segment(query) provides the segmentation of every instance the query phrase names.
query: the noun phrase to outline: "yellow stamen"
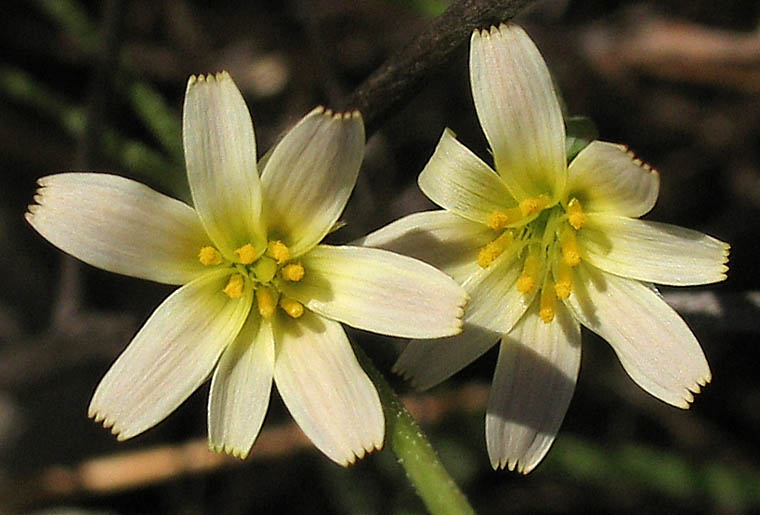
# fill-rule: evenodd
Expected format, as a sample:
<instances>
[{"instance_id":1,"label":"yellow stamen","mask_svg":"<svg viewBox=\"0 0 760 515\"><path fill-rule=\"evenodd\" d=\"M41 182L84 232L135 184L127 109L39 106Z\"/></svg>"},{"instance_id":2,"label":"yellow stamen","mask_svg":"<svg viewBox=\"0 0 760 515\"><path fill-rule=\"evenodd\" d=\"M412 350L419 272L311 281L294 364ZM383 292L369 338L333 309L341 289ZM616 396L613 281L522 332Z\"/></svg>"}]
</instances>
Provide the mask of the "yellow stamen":
<instances>
[{"instance_id":1,"label":"yellow stamen","mask_svg":"<svg viewBox=\"0 0 760 515\"><path fill-rule=\"evenodd\" d=\"M522 212L523 216L529 216L537 213L543 210L549 203L549 199L545 194L538 195L540 196L525 199L520 202L519 207L520 211Z\"/></svg>"},{"instance_id":2,"label":"yellow stamen","mask_svg":"<svg viewBox=\"0 0 760 515\"><path fill-rule=\"evenodd\" d=\"M223 291L227 296L233 299L238 299L242 297L244 289L245 282L243 276L239 274L235 274L230 277L228 282Z\"/></svg>"},{"instance_id":3,"label":"yellow stamen","mask_svg":"<svg viewBox=\"0 0 760 515\"><path fill-rule=\"evenodd\" d=\"M572 198L568 204L567 209L568 222L574 229L578 230L582 228L585 224L587 218L583 210L583 208L580 202L577 198Z\"/></svg>"},{"instance_id":4,"label":"yellow stamen","mask_svg":"<svg viewBox=\"0 0 760 515\"><path fill-rule=\"evenodd\" d=\"M256 296L258 311L263 318L270 318L274 315L277 303L276 300L276 293L270 288L265 286L261 286L256 289Z\"/></svg>"},{"instance_id":5,"label":"yellow stamen","mask_svg":"<svg viewBox=\"0 0 760 515\"><path fill-rule=\"evenodd\" d=\"M305 272L304 268L301 264L295 263L291 263L282 268L281 273L284 280L295 282L301 281L304 276Z\"/></svg>"},{"instance_id":6,"label":"yellow stamen","mask_svg":"<svg viewBox=\"0 0 760 515\"><path fill-rule=\"evenodd\" d=\"M277 264L281 265L290 259L290 253L288 248L285 244L278 240L268 242L266 255L276 260Z\"/></svg>"},{"instance_id":7,"label":"yellow stamen","mask_svg":"<svg viewBox=\"0 0 760 515\"><path fill-rule=\"evenodd\" d=\"M501 255L512 242L514 238L512 231L506 231L500 235L500 236L480 250L478 255L477 262L481 268L487 268Z\"/></svg>"},{"instance_id":8,"label":"yellow stamen","mask_svg":"<svg viewBox=\"0 0 760 515\"><path fill-rule=\"evenodd\" d=\"M201 264L208 266L221 264L223 260L221 253L218 250L211 246L205 246L200 249L198 257Z\"/></svg>"},{"instance_id":9,"label":"yellow stamen","mask_svg":"<svg viewBox=\"0 0 760 515\"><path fill-rule=\"evenodd\" d=\"M550 279L547 278L544 283L541 293L539 316L544 323L549 323L554 319L556 310L556 299L557 299L553 285Z\"/></svg>"},{"instance_id":10,"label":"yellow stamen","mask_svg":"<svg viewBox=\"0 0 760 515\"><path fill-rule=\"evenodd\" d=\"M575 230L568 229L563 232L560 238L560 243L562 255L564 262L573 267L577 266L580 263L581 259L580 253L575 234Z\"/></svg>"},{"instance_id":11,"label":"yellow stamen","mask_svg":"<svg viewBox=\"0 0 760 515\"><path fill-rule=\"evenodd\" d=\"M538 273L539 263L538 256L531 252L524 260L523 269L520 277L517 282L516 288L520 293L527 294L534 290L536 283L536 277Z\"/></svg>"},{"instance_id":12,"label":"yellow stamen","mask_svg":"<svg viewBox=\"0 0 760 515\"><path fill-rule=\"evenodd\" d=\"M274 277L278 268L276 261L272 258L265 256L261 256L251 268L251 270L257 280L262 283L269 283Z\"/></svg>"},{"instance_id":13,"label":"yellow stamen","mask_svg":"<svg viewBox=\"0 0 760 515\"><path fill-rule=\"evenodd\" d=\"M512 208L505 211L494 211L489 217L487 224L491 229L496 230L503 229L512 224L520 220L523 216L522 211L518 208Z\"/></svg>"},{"instance_id":14,"label":"yellow stamen","mask_svg":"<svg viewBox=\"0 0 760 515\"><path fill-rule=\"evenodd\" d=\"M299 302L291 299L283 298L280 301L280 306L290 317L294 318L298 318L303 315L304 311L304 306Z\"/></svg>"},{"instance_id":15,"label":"yellow stamen","mask_svg":"<svg viewBox=\"0 0 760 515\"><path fill-rule=\"evenodd\" d=\"M234 251L239 256L241 264L247 265L252 263L256 260L257 254L256 249L249 243L241 247Z\"/></svg>"},{"instance_id":16,"label":"yellow stamen","mask_svg":"<svg viewBox=\"0 0 760 515\"><path fill-rule=\"evenodd\" d=\"M556 280L554 287L557 297L561 299L567 299L572 291L573 287L573 272L571 266L564 262L564 260L558 260L556 274L555 278Z\"/></svg>"}]
</instances>

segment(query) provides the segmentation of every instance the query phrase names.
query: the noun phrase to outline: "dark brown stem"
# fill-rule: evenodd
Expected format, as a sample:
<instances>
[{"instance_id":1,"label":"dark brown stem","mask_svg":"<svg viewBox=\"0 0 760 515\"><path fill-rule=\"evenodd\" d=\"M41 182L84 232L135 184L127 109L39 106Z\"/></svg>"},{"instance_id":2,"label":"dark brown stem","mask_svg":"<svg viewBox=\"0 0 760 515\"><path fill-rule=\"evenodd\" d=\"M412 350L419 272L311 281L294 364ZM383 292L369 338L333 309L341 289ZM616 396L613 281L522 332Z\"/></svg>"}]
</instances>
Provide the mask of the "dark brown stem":
<instances>
[{"instance_id":1,"label":"dark brown stem","mask_svg":"<svg viewBox=\"0 0 760 515\"><path fill-rule=\"evenodd\" d=\"M460 0L455 2L440 16L434 19L426 30L415 37L405 49L389 59L349 96L345 103L345 109L358 109L363 116L368 137L381 126L391 114L405 105L420 91L426 81L432 74L446 66L461 47L467 43L473 30L477 28L485 28L509 20L533 0Z\"/></svg>"}]
</instances>

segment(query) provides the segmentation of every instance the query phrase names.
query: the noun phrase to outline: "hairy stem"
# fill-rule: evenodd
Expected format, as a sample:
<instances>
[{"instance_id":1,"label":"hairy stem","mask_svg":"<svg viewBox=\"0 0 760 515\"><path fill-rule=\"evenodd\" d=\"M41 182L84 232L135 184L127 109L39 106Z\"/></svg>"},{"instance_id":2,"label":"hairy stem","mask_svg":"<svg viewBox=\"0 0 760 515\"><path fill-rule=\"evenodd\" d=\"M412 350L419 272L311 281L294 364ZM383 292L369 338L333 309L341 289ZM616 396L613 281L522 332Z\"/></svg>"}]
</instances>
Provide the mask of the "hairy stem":
<instances>
[{"instance_id":1,"label":"hairy stem","mask_svg":"<svg viewBox=\"0 0 760 515\"><path fill-rule=\"evenodd\" d=\"M409 480L429 511L434 514L471 514L475 513L464 494L444 467L434 449L423 432L384 377L374 366L370 359L358 345L353 345L357 358L377 388L383 408L386 422L386 443L396 455L398 463L402 466Z\"/></svg>"}]
</instances>

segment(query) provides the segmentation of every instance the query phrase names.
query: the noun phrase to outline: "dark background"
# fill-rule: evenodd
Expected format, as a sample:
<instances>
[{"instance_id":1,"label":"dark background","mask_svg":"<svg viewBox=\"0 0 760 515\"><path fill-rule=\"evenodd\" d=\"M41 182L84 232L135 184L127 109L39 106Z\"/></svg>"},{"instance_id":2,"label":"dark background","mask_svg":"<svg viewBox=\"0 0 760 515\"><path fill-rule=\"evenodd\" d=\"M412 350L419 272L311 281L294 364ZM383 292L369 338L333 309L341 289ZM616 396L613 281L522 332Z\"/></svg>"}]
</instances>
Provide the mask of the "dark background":
<instances>
[{"instance_id":1,"label":"dark background","mask_svg":"<svg viewBox=\"0 0 760 515\"><path fill-rule=\"evenodd\" d=\"M103 272L66 257L38 236L22 219L40 176L64 170L103 170L135 178L171 195L187 198L180 140L180 113L187 76L227 69L247 97L261 155L283 131L318 103L336 106L388 57L398 51L447 6L446 0L307 0L238 2L187 0L131 1L7 0L0 11L0 454L0 512L145 514L264 513L424 513L389 449L372 455L347 470L336 466L304 441L275 394L261 437L244 463L204 451L206 385L157 428L123 444L85 416L94 386L139 327L172 288ZM696 332L713 370L713 381L686 412L666 405L639 390L628 378L605 342L586 332L579 384L559 437L544 463L528 476L490 470L483 429L486 394L495 363L494 350L431 392L417 393L388 373L402 342L354 331L350 333L400 391L478 512L760 513L760 380L757 373L760 322L757 231L760 197L760 10L756 0L633 1L538 1L518 18L542 50L571 113L592 117L603 140L625 143L662 174L661 198L649 218L701 230L732 244L729 278L724 284L663 292ZM415 178L431 154L444 127L449 125L466 145L487 158L486 145L472 107L465 44L457 57L369 139L361 176L344 218L348 225L334 236L346 242L409 212L432 207L416 188Z\"/></svg>"}]
</instances>

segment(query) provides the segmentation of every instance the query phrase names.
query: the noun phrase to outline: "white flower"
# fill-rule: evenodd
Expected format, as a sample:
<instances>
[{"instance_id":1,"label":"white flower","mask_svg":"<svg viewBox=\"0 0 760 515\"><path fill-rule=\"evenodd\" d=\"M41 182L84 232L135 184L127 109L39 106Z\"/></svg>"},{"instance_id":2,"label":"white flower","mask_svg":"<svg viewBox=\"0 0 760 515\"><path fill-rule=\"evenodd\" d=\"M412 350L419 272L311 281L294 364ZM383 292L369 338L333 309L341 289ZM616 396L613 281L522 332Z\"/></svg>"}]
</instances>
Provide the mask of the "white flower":
<instances>
[{"instance_id":1,"label":"white flower","mask_svg":"<svg viewBox=\"0 0 760 515\"><path fill-rule=\"evenodd\" d=\"M659 175L634 158L621 146L594 140L567 165L565 155L565 130L559 104L546 66L536 47L520 27L503 25L472 35L470 60L471 84L477 112L494 157L496 172L455 139L448 129L418 180L422 191L445 210L412 214L364 238L362 244L400 251L434 264L459 281L471 296L462 335L439 341L411 341L394 368L422 388L432 387L477 358L502 339L486 416L486 438L493 468L509 467L527 473L541 461L553 441L572 397L580 362L580 323L608 340L629 376L646 391L668 403L685 409L712 376L700 346L683 320L665 303L651 283L671 285L707 284L725 279L728 245L701 233L669 225L637 220L654 206L659 190Z\"/></svg>"},{"instance_id":2,"label":"white flower","mask_svg":"<svg viewBox=\"0 0 760 515\"><path fill-rule=\"evenodd\" d=\"M346 465L383 444L384 418L376 389L359 365L340 322L378 333L415 338L440 337L459 333L466 294L454 281L427 264L382 250L319 244L337 221L354 186L363 155L364 129L359 112L336 114L318 107L301 120L257 166L253 125L242 96L227 73L189 78L185 101L183 129L186 163L194 208L122 177L92 173L68 173L41 178L35 205L30 206L26 218L37 231L62 250L98 268L164 283L183 285L158 307L101 381L90 404L89 415L112 429L121 441L134 436L162 421L213 373L208 408L209 447L245 458L263 424L273 380L291 414L312 442L333 461Z\"/></svg>"}]
</instances>

